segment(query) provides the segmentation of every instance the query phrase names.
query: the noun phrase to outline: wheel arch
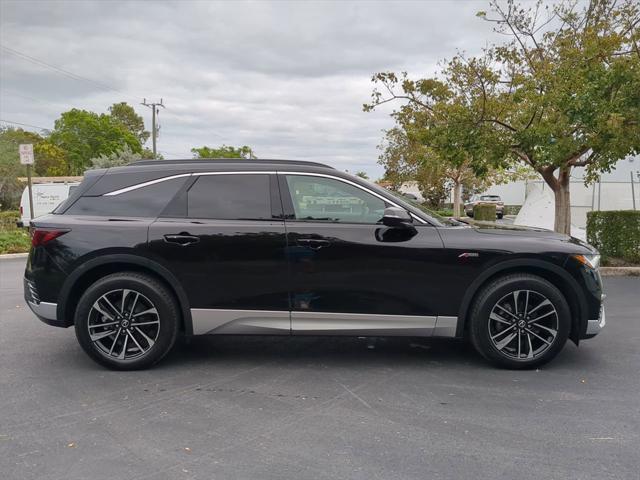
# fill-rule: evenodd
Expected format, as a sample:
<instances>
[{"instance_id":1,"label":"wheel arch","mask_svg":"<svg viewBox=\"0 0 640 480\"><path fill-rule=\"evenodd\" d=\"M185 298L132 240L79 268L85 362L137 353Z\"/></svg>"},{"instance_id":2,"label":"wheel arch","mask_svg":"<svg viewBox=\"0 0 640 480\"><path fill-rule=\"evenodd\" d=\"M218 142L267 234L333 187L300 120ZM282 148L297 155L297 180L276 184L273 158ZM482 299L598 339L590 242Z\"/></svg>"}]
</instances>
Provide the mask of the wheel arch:
<instances>
[{"instance_id":1,"label":"wheel arch","mask_svg":"<svg viewBox=\"0 0 640 480\"><path fill-rule=\"evenodd\" d=\"M63 284L59 296L60 300L57 307L57 317L65 322L65 326L71 326L74 322L73 318L78 301L86 289L98 279L110 274L125 271L134 271L150 275L162 282L175 297L181 314L180 325L185 334L189 335L193 334L192 320L187 295L177 279L169 270L156 262L147 258L129 254L110 254L91 259L74 270L67 278Z\"/></svg>"},{"instance_id":2,"label":"wheel arch","mask_svg":"<svg viewBox=\"0 0 640 480\"><path fill-rule=\"evenodd\" d=\"M581 330L585 327L587 304L578 284L565 270L558 266L541 260L529 259L519 259L502 262L487 269L478 276L467 289L461 303L458 319L462 320L458 322L456 336L461 337L465 336L469 322L469 316L472 304L477 295L486 284L501 276L516 273L526 273L539 276L547 280L559 289L567 301L571 312L571 322L570 339L578 345Z\"/></svg>"}]
</instances>

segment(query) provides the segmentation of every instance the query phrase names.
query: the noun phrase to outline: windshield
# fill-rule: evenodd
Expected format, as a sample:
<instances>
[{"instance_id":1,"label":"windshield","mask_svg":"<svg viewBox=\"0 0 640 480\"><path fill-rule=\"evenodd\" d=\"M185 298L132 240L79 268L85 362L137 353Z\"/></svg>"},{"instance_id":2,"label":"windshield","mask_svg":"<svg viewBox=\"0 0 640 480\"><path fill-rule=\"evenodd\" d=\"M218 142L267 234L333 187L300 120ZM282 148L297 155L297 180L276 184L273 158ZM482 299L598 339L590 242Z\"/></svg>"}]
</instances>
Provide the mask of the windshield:
<instances>
[{"instance_id":1,"label":"windshield","mask_svg":"<svg viewBox=\"0 0 640 480\"><path fill-rule=\"evenodd\" d=\"M486 196L481 196L480 200L495 201L500 201L500 197L499 196L491 195L484 195Z\"/></svg>"},{"instance_id":2,"label":"windshield","mask_svg":"<svg viewBox=\"0 0 640 480\"><path fill-rule=\"evenodd\" d=\"M441 216L418 202L413 200L406 196L401 193L393 191L394 190L387 189L388 192L398 199L425 213L428 216L436 220L444 225L460 225L461 222Z\"/></svg>"}]
</instances>

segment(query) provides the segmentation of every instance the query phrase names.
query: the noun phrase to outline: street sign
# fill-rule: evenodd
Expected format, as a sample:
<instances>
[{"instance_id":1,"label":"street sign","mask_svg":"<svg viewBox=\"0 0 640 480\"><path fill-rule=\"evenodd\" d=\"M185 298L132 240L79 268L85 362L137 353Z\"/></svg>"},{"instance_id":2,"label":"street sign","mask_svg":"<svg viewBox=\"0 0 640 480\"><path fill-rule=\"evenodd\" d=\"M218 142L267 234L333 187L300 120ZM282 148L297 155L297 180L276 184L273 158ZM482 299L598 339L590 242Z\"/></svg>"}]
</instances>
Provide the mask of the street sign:
<instances>
[{"instance_id":1,"label":"street sign","mask_svg":"<svg viewBox=\"0 0 640 480\"><path fill-rule=\"evenodd\" d=\"M33 144L20 144L19 149L20 163L27 166L28 188L29 201L30 211L30 217L32 220L34 216L33 199L31 176L31 167L34 163Z\"/></svg>"},{"instance_id":2,"label":"street sign","mask_svg":"<svg viewBox=\"0 0 640 480\"><path fill-rule=\"evenodd\" d=\"M24 165L33 165L34 161L33 144L20 144L19 147L20 163Z\"/></svg>"}]
</instances>

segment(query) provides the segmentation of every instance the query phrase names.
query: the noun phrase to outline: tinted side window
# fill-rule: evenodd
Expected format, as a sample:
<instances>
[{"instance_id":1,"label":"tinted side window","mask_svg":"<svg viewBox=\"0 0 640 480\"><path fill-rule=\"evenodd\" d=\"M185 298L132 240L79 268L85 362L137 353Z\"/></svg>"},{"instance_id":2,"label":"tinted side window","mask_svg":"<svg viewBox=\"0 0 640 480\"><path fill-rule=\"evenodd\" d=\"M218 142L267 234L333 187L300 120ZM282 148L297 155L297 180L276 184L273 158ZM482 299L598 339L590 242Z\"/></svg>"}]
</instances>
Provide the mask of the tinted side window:
<instances>
[{"instance_id":1,"label":"tinted side window","mask_svg":"<svg viewBox=\"0 0 640 480\"><path fill-rule=\"evenodd\" d=\"M82 196L64 213L72 215L90 215L114 217L157 217L163 209L174 196L188 178L177 178L140 188L114 196Z\"/></svg>"},{"instance_id":2,"label":"tinted side window","mask_svg":"<svg viewBox=\"0 0 640 480\"><path fill-rule=\"evenodd\" d=\"M195 218L249 220L272 219L269 175L263 174L229 174L227 175L201 175L189 190L188 195L188 217Z\"/></svg>"},{"instance_id":3,"label":"tinted side window","mask_svg":"<svg viewBox=\"0 0 640 480\"><path fill-rule=\"evenodd\" d=\"M329 178L299 175L288 175L286 178L292 201L295 214L297 220L322 221L344 223L359 223L374 224L382 219L385 207L385 202L377 197L347 183Z\"/></svg>"}]
</instances>

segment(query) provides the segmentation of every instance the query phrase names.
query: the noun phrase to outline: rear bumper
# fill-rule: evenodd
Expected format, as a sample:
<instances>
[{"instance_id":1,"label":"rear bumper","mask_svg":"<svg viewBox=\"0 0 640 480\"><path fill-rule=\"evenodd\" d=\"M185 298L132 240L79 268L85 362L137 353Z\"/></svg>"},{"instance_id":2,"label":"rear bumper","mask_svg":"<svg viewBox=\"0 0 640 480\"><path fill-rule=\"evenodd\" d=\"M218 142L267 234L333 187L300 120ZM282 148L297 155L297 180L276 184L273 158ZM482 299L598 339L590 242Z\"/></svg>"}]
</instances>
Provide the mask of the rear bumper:
<instances>
[{"instance_id":1,"label":"rear bumper","mask_svg":"<svg viewBox=\"0 0 640 480\"><path fill-rule=\"evenodd\" d=\"M32 311L40 320L49 325L61 327L68 327L69 325L64 322L58 320L57 313L57 303L45 302L40 301L37 291L34 284L25 278L24 281L24 297L27 304Z\"/></svg>"},{"instance_id":2,"label":"rear bumper","mask_svg":"<svg viewBox=\"0 0 640 480\"><path fill-rule=\"evenodd\" d=\"M57 304L53 303L43 302L37 304L31 301L27 300L27 304L35 315L43 322L49 325L54 326L61 327L65 328L69 326L64 322L59 321L57 318Z\"/></svg>"}]
</instances>

